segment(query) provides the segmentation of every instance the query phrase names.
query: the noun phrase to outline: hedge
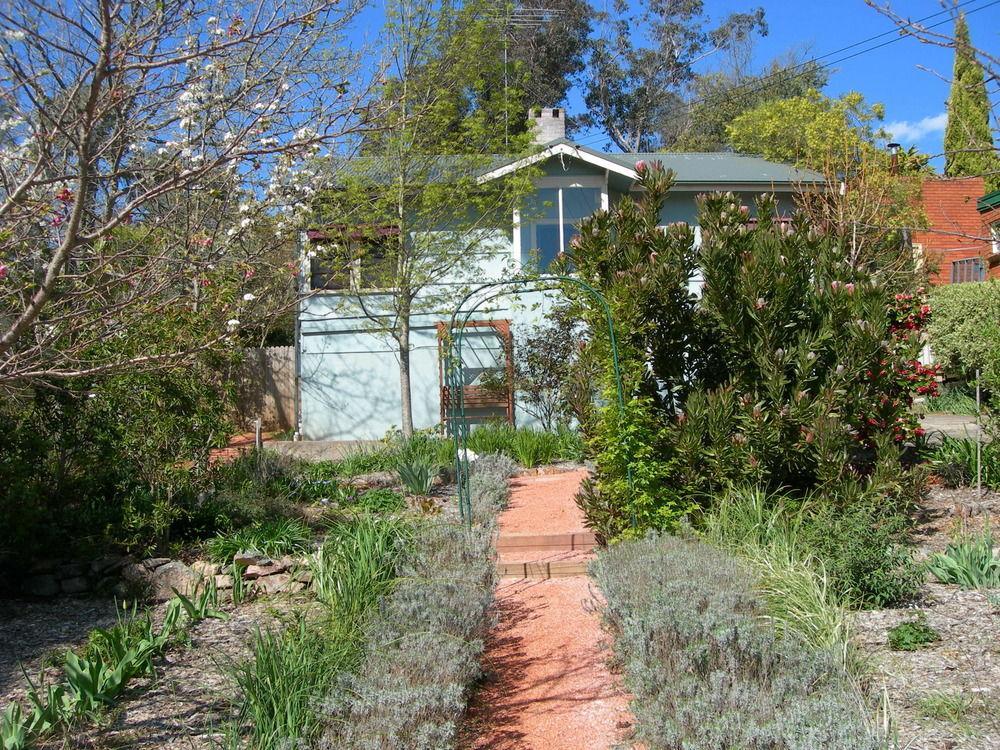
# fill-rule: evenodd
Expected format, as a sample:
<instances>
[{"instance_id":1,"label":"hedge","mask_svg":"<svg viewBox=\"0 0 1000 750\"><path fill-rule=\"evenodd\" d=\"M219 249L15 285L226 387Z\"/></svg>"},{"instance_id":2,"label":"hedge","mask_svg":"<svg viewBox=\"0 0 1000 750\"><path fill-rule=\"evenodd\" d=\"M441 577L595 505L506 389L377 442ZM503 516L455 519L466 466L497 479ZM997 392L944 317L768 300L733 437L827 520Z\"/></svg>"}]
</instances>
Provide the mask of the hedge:
<instances>
[{"instance_id":1,"label":"hedge","mask_svg":"<svg viewBox=\"0 0 1000 750\"><path fill-rule=\"evenodd\" d=\"M338 675L322 710L327 727L319 747L329 750L436 750L453 746L472 684L481 676L480 662L497 578L493 550L496 512L508 501L508 480L515 464L504 457L485 457L475 463L471 481L473 511L476 522L470 531L456 522L438 521L421 526L392 593L384 601L366 636L365 660L359 673Z\"/></svg>"},{"instance_id":2,"label":"hedge","mask_svg":"<svg viewBox=\"0 0 1000 750\"><path fill-rule=\"evenodd\" d=\"M930 294L931 320L928 329L932 351L937 362L941 364L949 377L968 379L974 378L976 369L993 370L995 375L1000 352L1000 280L948 285L935 288Z\"/></svg>"},{"instance_id":3,"label":"hedge","mask_svg":"<svg viewBox=\"0 0 1000 750\"><path fill-rule=\"evenodd\" d=\"M652 535L642 540L617 544L600 554L591 569L606 600L605 618L616 639L615 650L623 666L637 727L635 741L650 750L718 750L726 748L781 750L872 750L881 746L865 715L864 703L834 654L811 649L792 634L779 637L765 621L763 604L753 592L751 575L733 557L704 543Z\"/></svg>"}]
</instances>

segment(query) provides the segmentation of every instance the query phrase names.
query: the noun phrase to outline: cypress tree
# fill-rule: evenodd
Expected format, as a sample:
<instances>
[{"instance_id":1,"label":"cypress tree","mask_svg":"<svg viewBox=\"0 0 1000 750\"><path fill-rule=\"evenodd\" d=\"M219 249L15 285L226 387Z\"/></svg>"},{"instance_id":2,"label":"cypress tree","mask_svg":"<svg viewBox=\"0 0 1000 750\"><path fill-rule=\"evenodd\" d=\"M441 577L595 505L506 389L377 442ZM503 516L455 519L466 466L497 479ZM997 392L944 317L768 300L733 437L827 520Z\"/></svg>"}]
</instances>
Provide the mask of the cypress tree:
<instances>
[{"instance_id":1,"label":"cypress tree","mask_svg":"<svg viewBox=\"0 0 1000 750\"><path fill-rule=\"evenodd\" d=\"M945 174L950 177L985 176L988 191L1000 188L1000 159L994 147L990 123L990 112L983 68L976 58L970 39L968 27L964 14L959 14L955 28L955 56L952 81L948 105L948 120L944 137L945 163Z\"/></svg>"}]
</instances>

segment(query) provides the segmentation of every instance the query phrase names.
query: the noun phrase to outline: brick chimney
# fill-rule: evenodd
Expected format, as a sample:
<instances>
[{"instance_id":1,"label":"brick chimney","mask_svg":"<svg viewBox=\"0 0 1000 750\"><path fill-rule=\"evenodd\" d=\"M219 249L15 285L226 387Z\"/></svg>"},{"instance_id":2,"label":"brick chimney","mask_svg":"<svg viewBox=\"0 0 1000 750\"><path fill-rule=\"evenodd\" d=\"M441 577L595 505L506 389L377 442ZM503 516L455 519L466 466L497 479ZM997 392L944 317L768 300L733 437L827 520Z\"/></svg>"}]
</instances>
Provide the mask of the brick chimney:
<instances>
[{"instance_id":1,"label":"brick chimney","mask_svg":"<svg viewBox=\"0 0 1000 750\"><path fill-rule=\"evenodd\" d=\"M528 123L534 127L534 144L539 145L544 145L552 141L565 137L565 111L560 108L531 108L528 112Z\"/></svg>"}]
</instances>

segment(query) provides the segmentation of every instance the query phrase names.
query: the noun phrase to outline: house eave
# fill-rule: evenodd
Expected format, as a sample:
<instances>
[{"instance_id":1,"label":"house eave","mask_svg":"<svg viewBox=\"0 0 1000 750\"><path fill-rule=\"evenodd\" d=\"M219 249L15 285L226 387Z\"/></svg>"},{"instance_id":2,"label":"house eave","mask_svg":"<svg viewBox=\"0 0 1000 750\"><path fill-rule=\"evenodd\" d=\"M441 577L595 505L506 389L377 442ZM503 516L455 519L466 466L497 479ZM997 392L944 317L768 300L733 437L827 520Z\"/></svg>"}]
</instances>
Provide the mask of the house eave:
<instances>
[{"instance_id":1,"label":"house eave","mask_svg":"<svg viewBox=\"0 0 1000 750\"><path fill-rule=\"evenodd\" d=\"M544 147L541 151L514 161L485 173L477 178L477 183L482 184L505 176L524 168L546 160L555 156L568 156L632 180L638 180L638 174L632 169L587 148L567 142L557 142Z\"/></svg>"}]
</instances>

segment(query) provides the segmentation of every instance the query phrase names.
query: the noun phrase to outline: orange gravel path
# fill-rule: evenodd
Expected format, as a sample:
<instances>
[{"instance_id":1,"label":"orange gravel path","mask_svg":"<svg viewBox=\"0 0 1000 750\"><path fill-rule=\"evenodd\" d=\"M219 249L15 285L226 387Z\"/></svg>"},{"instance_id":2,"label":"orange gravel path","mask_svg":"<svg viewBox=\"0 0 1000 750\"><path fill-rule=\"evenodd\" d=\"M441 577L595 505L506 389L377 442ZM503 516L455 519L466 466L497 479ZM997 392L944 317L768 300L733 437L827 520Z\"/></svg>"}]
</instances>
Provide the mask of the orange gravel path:
<instances>
[{"instance_id":1,"label":"orange gravel path","mask_svg":"<svg viewBox=\"0 0 1000 750\"><path fill-rule=\"evenodd\" d=\"M608 668L609 644L593 605L597 592L591 588L589 578L583 575L545 580L503 579L497 591L498 620L487 642L484 664L487 676L470 705L464 747L468 750L607 750L619 746L632 723L627 698L620 681ZM583 530L583 517L572 499L586 471L514 478L510 506L500 517L500 533L563 533ZM537 552L530 559L550 558L553 552Z\"/></svg>"},{"instance_id":2,"label":"orange gravel path","mask_svg":"<svg viewBox=\"0 0 1000 750\"><path fill-rule=\"evenodd\" d=\"M573 500L582 480L589 475L585 469L572 471L516 477L511 480L511 497L507 508L499 517L501 535L519 533L551 534L556 533L577 532L585 530L584 515Z\"/></svg>"}]
</instances>

